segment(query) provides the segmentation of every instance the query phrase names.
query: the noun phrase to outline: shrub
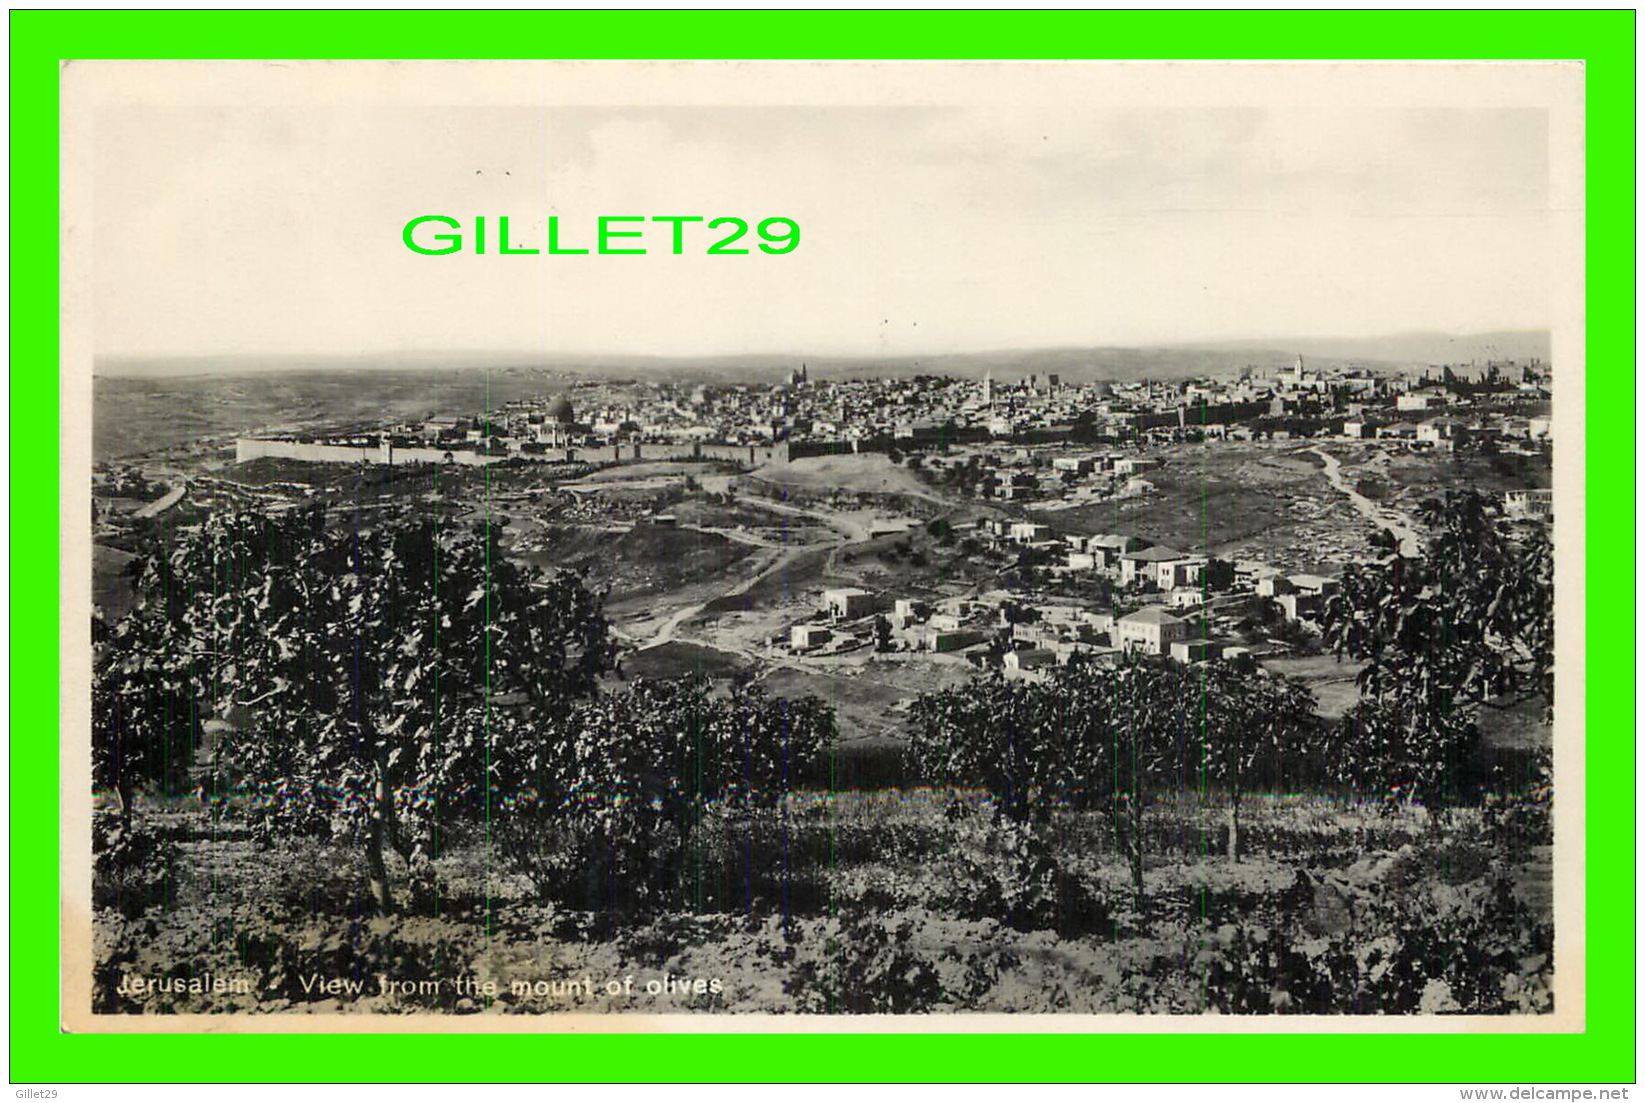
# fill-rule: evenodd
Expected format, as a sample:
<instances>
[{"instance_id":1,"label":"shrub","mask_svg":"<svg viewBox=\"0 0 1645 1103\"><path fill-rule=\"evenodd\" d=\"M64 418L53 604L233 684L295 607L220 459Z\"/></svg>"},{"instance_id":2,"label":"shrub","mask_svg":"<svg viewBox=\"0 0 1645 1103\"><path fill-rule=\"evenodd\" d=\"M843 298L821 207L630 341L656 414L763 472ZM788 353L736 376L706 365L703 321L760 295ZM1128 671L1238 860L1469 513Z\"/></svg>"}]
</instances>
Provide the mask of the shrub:
<instances>
[{"instance_id":1,"label":"shrub","mask_svg":"<svg viewBox=\"0 0 1645 1103\"><path fill-rule=\"evenodd\" d=\"M752 837L819 756L833 729L832 711L815 698L771 699L755 688L737 687L729 697L715 696L701 679L670 682L634 682L625 693L604 695L551 718L494 725L492 782L496 795L495 839L506 860L529 877L546 898L604 911L615 921L693 901L692 874L716 858L711 829L741 823Z\"/></svg>"},{"instance_id":2,"label":"shrub","mask_svg":"<svg viewBox=\"0 0 1645 1103\"><path fill-rule=\"evenodd\" d=\"M874 915L854 910L839 919L827 921L822 933L802 942L789 944L785 992L793 999L795 1011L806 1013L907 1014L930 1012L945 999L937 968L918 945L919 924L914 918Z\"/></svg>"},{"instance_id":3,"label":"shrub","mask_svg":"<svg viewBox=\"0 0 1645 1103\"><path fill-rule=\"evenodd\" d=\"M158 833L151 824L139 820L127 821L119 815L100 812L93 816L93 907L101 909L113 909L128 918L135 918L150 908L165 902L171 897L177 868L177 849L171 840Z\"/></svg>"}]
</instances>

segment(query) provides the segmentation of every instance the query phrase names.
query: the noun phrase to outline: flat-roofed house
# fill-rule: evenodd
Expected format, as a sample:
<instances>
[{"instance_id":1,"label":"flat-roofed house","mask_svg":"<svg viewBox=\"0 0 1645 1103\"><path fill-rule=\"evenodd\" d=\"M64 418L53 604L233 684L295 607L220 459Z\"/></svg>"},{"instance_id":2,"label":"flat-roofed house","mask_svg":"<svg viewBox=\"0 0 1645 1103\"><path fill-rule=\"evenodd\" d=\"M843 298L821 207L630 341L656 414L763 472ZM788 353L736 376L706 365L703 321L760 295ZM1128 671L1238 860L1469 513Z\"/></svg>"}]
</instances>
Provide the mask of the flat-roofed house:
<instances>
[{"instance_id":1,"label":"flat-roofed house","mask_svg":"<svg viewBox=\"0 0 1645 1103\"><path fill-rule=\"evenodd\" d=\"M1276 597L1275 601L1283 611L1288 620L1316 620L1320 614L1323 599L1317 594L1293 593Z\"/></svg>"},{"instance_id":2,"label":"flat-roofed house","mask_svg":"<svg viewBox=\"0 0 1645 1103\"><path fill-rule=\"evenodd\" d=\"M1188 559L1186 554L1164 546L1158 546L1124 553L1119 556L1121 585L1130 586L1144 579L1153 580L1159 576L1159 566Z\"/></svg>"},{"instance_id":3,"label":"flat-roofed house","mask_svg":"<svg viewBox=\"0 0 1645 1103\"><path fill-rule=\"evenodd\" d=\"M1170 590L1183 587L1197 586L1202 582L1208 561L1202 557L1186 557L1156 564L1154 582L1161 590Z\"/></svg>"},{"instance_id":4,"label":"flat-roofed house","mask_svg":"<svg viewBox=\"0 0 1645 1103\"><path fill-rule=\"evenodd\" d=\"M1021 544L1031 544L1051 539L1053 534L1050 526L1042 523L1032 522L1016 522L1011 525L1010 534L1010 539L1014 542Z\"/></svg>"},{"instance_id":5,"label":"flat-roofed house","mask_svg":"<svg viewBox=\"0 0 1645 1103\"><path fill-rule=\"evenodd\" d=\"M1107 637L1114 631L1115 619L1112 613L1087 611L1081 615L1080 634L1082 639L1094 637Z\"/></svg>"},{"instance_id":6,"label":"flat-roofed house","mask_svg":"<svg viewBox=\"0 0 1645 1103\"><path fill-rule=\"evenodd\" d=\"M1168 602L1174 608L1191 608L1200 606L1205 603L1205 595L1203 590L1195 587L1179 587L1172 590L1168 596Z\"/></svg>"},{"instance_id":7,"label":"flat-roofed house","mask_svg":"<svg viewBox=\"0 0 1645 1103\"><path fill-rule=\"evenodd\" d=\"M899 616L917 620L930 615L930 606L925 602L913 599L897 599L894 604L894 613Z\"/></svg>"},{"instance_id":8,"label":"flat-roofed house","mask_svg":"<svg viewBox=\"0 0 1645 1103\"><path fill-rule=\"evenodd\" d=\"M1185 639L1172 642L1170 646L1171 658L1185 664L1216 659L1222 655L1222 643L1204 639Z\"/></svg>"},{"instance_id":9,"label":"flat-roofed house","mask_svg":"<svg viewBox=\"0 0 1645 1103\"><path fill-rule=\"evenodd\" d=\"M1038 623L1019 623L1011 626L1011 637L1017 646L1042 647L1060 638L1061 634L1055 627Z\"/></svg>"},{"instance_id":10,"label":"flat-roofed house","mask_svg":"<svg viewBox=\"0 0 1645 1103\"><path fill-rule=\"evenodd\" d=\"M796 625L790 631L790 648L795 651L805 651L819 647L831 640L833 635L828 628L818 625Z\"/></svg>"},{"instance_id":11,"label":"flat-roofed house","mask_svg":"<svg viewBox=\"0 0 1645 1103\"><path fill-rule=\"evenodd\" d=\"M856 588L825 589L823 596L824 605L829 614L837 619L852 619L870 614L876 610L876 598L871 592Z\"/></svg>"},{"instance_id":12,"label":"flat-roofed house","mask_svg":"<svg viewBox=\"0 0 1645 1103\"><path fill-rule=\"evenodd\" d=\"M1046 679L1059 663L1059 656L1054 652L1043 648L1008 652L1004 657L1003 663L1006 676L1019 679L1036 681Z\"/></svg>"},{"instance_id":13,"label":"flat-roofed house","mask_svg":"<svg viewBox=\"0 0 1645 1103\"><path fill-rule=\"evenodd\" d=\"M984 642L987 638L985 633L974 630L963 630L951 631L935 629L927 629L921 638L921 645L924 650L941 653L957 651Z\"/></svg>"},{"instance_id":14,"label":"flat-roofed house","mask_svg":"<svg viewBox=\"0 0 1645 1103\"><path fill-rule=\"evenodd\" d=\"M1259 578L1256 583L1256 592L1262 597L1276 597L1293 592L1295 587L1290 579L1278 574L1273 574Z\"/></svg>"},{"instance_id":15,"label":"flat-roofed house","mask_svg":"<svg viewBox=\"0 0 1645 1103\"><path fill-rule=\"evenodd\" d=\"M1327 596L1336 593L1340 586L1339 580L1330 577L1311 574L1297 574L1289 577L1289 581L1297 593L1306 595Z\"/></svg>"}]
</instances>

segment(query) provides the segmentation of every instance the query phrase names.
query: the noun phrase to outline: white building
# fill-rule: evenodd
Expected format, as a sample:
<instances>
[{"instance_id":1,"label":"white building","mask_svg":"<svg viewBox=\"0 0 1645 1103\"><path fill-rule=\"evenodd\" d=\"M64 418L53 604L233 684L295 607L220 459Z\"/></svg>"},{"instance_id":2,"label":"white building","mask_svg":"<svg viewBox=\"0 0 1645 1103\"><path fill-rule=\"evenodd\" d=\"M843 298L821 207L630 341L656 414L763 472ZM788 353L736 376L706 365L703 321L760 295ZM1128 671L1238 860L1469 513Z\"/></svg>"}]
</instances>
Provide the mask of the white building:
<instances>
[{"instance_id":1,"label":"white building","mask_svg":"<svg viewBox=\"0 0 1645 1103\"><path fill-rule=\"evenodd\" d=\"M1205 595L1202 589L1191 587L1179 587L1171 591L1169 595L1169 604L1174 608L1194 608L1205 604Z\"/></svg>"},{"instance_id":2,"label":"white building","mask_svg":"<svg viewBox=\"0 0 1645 1103\"><path fill-rule=\"evenodd\" d=\"M1031 544L1049 540L1054 535L1050 525L1034 522L1013 522L1010 527L1010 539L1014 542L1021 544Z\"/></svg>"},{"instance_id":3,"label":"white building","mask_svg":"<svg viewBox=\"0 0 1645 1103\"><path fill-rule=\"evenodd\" d=\"M1200 639L1183 639L1170 644L1170 656L1177 661L1185 664L1219 658L1222 654L1222 645L1215 641Z\"/></svg>"},{"instance_id":4,"label":"white building","mask_svg":"<svg viewBox=\"0 0 1645 1103\"><path fill-rule=\"evenodd\" d=\"M790 635L790 648L795 651L805 651L819 647L831 640L833 634L828 628L817 625L800 625L792 627Z\"/></svg>"},{"instance_id":5,"label":"white building","mask_svg":"<svg viewBox=\"0 0 1645 1103\"><path fill-rule=\"evenodd\" d=\"M1003 661L1006 676L1023 680L1045 680L1059 663L1058 655L1049 649L1033 649L1007 652Z\"/></svg>"},{"instance_id":6,"label":"white building","mask_svg":"<svg viewBox=\"0 0 1645 1103\"><path fill-rule=\"evenodd\" d=\"M1158 655L1165 654L1170 644L1186 636L1187 623L1158 606L1150 606L1120 618L1116 625L1116 645L1122 649L1138 651Z\"/></svg>"},{"instance_id":7,"label":"white building","mask_svg":"<svg viewBox=\"0 0 1645 1103\"><path fill-rule=\"evenodd\" d=\"M875 611L876 602L873 594L865 590L854 588L826 589L823 595L824 605L828 613L836 619L852 619L870 614Z\"/></svg>"},{"instance_id":8,"label":"white building","mask_svg":"<svg viewBox=\"0 0 1645 1103\"><path fill-rule=\"evenodd\" d=\"M894 611L897 616L918 620L930 615L930 609L926 602L910 599L897 599L894 604Z\"/></svg>"},{"instance_id":9,"label":"white building","mask_svg":"<svg viewBox=\"0 0 1645 1103\"><path fill-rule=\"evenodd\" d=\"M1128 586L1143 579L1154 580L1160 576L1160 566L1188 560L1187 554L1162 546L1122 553L1119 557L1122 584Z\"/></svg>"},{"instance_id":10,"label":"white building","mask_svg":"<svg viewBox=\"0 0 1645 1103\"><path fill-rule=\"evenodd\" d=\"M1519 518L1535 518L1549 520L1553 517L1553 492L1549 489L1526 489L1506 492L1504 499L1504 508L1507 516Z\"/></svg>"}]
</instances>

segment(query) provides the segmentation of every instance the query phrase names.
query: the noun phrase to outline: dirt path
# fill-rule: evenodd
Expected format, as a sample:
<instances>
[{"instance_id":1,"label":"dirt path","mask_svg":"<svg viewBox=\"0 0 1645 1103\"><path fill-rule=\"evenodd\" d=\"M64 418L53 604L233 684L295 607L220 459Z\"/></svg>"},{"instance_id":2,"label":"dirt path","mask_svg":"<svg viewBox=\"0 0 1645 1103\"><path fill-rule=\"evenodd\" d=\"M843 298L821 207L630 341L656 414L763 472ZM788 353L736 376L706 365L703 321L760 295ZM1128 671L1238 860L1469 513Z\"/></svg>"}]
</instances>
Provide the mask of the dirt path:
<instances>
[{"instance_id":1,"label":"dirt path","mask_svg":"<svg viewBox=\"0 0 1645 1103\"><path fill-rule=\"evenodd\" d=\"M827 549L825 573L833 573L836 556L840 549L872 540L872 527L860 517L806 507L730 490L734 498L748 505L821 523L835 532L833 539L798 545L774 543L748 533L726 528L706 529L743 544L761 549L761 553L775 553L752 573L719 593L676 610L647 635L640 637L619 633L632 642L639 652L676 640L680 627L700 614L710 603L727 598L741 596L772 575L786 569L801 555ZM761 656L750 650L743 653L750 659L769 661L769 656ZM741 650L721 643L713 645L722 650ZM726 478L728 491L731 480Z\"/></svg>"},{"instance_id":2,"label":"dirt path","mask_svg":"<svg viewBox=\"0 0 1645 1103\"><path fill-rule=\"evenodd\" d=\"M187 483L179 482L174 486L161 498L138 509L132 516L141 519L151 518L169 509L180 501L186 493Z\"/></svg>"},{"instance_id":3,"label":"dirt path","mask_svg":"<svg viewBox=\"0 0 1645 1103\"><path fill-rule=\"evenodd\" d=\"M735 498L743 503L776 512L805 517L819 521L841 533L840 544L867 541L870 537L869 529L860 522L847 516L822 510L812 509L754 495L736 494Z\"/></svg>"},{"instance_id":4,"label":"dirt path","mask_svg":"<svg viewBox=\"0 0 1645 1103\"><path fill-rule=\"evenodd\" d=\"M780 545L768 543L745 533L733 535L728 529L722 535L776 554L754 572L723 591L701 601L681 608L664 620L648 638L635 640L636 650L645 651L674 640L681 625L699 615L708 604L721 599L741 596L773 574L787 569L799 555L827 548L830 562L840 548L869 540L871 535L867 526L850 517L753 496L735 495L740 501L766 509L819 521L835 530L837 537L832 540L800 545Z\"/></svg>"},{"instance_id":5,"label":"dirt path","mask_svg":"<svg viewBox=\"0 0 1645 1103\"><path fill-rule=\"evenodd\" d=\"M1407 519L1395 511L1384 508L1361 494L1342 477L1340 460L1320 447L1316 446L1306 450L1319 456L1325 464L1324 473L1331 485L1347 496L1358 511L1376 526L1393 534L1399 541L1400 554L1413 558L1420 553L1420 540Z\"/></svg>"},{"instance_id":6,"label":"dirt path","mask_svg":"<svg viewBox=\"0 0 1645 1103\"><path fill-rule=\"evenodd\" d=\"M704 608L713 601L741 595L772 574L784 569L800 554L815 549L815 545L788 548L777 554L763 567L727 590L703 601L680 609L665 620L647 641L638 645L637 650L648 650L673 640L681 624L701 613Z\"/></svg>"}]
</instances>

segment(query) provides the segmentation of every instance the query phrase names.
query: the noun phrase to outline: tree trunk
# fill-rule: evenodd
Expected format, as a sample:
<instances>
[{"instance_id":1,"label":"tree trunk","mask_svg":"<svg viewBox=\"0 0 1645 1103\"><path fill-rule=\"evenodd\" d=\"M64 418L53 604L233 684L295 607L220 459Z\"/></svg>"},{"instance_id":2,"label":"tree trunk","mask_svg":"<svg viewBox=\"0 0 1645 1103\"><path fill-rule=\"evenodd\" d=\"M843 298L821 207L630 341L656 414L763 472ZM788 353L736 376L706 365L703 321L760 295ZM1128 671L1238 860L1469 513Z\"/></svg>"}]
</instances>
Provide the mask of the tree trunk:
<instances>
[{"instance_id":1,"label":"tree trunk","mask_svg":"<svg viewBox=\"0 0 1645 1103\"><path fill-rule=\"evenodd\" d=\"M1125 798L1126 806L1124 811L1125 831L1124 842L1132 880L1134 903L1140 928L1145 930L1147 926L1147 903L1143 879L1144 875L1143 807L1140 799L1134 794Z\"/></svg>"},{"instance_id":2,"label":"tree trunk","mask_svg":"<svg viewBox=\"0 0 1645 1103\"><path fill-rule=\"evenodd\" d=\"M367 844L367 859L370 890L378 912L385 915L394 914L395 906L385 860L385 847L392 844L394 833L392 790L388 783L384 769L379 762L372 805Z\"/></svg>"},{"instance_id":3,"label":"tree trunk","mask_svg":"<svg viewBox=\"0 0 1645 1103\"><path fill-rule=\"evenodd\" d=\"M119 804L119 812L122 831L129 834L133 824L135 797L134 786L127 780L122 779L116 786L116 794Z\"/></svg>"},{"instance_id":4,"label":"tree trunk","mask_svg":"<svg viewBox=\"0 0 1645 1103\"><path fill-rule=\"evenodd\" d=\"M1227 852L1230 863L1237 863L1241 858L1240 839L1240 815L1242 795L1237 788L1231 794L1229 814L1229 838Z\"/></svg>"},{"instance_id":5,"label":"tree trunk","mask_svg":"<svg viewBox=\"0 0 1645 1103\"><path fill-rule=\"evenodd\" d=\"M1428 839L1437 856L1442 840L1442 820L1445 814L1431 804L1425 807L1425 815Z\"/></svg>"}]
</instances>

